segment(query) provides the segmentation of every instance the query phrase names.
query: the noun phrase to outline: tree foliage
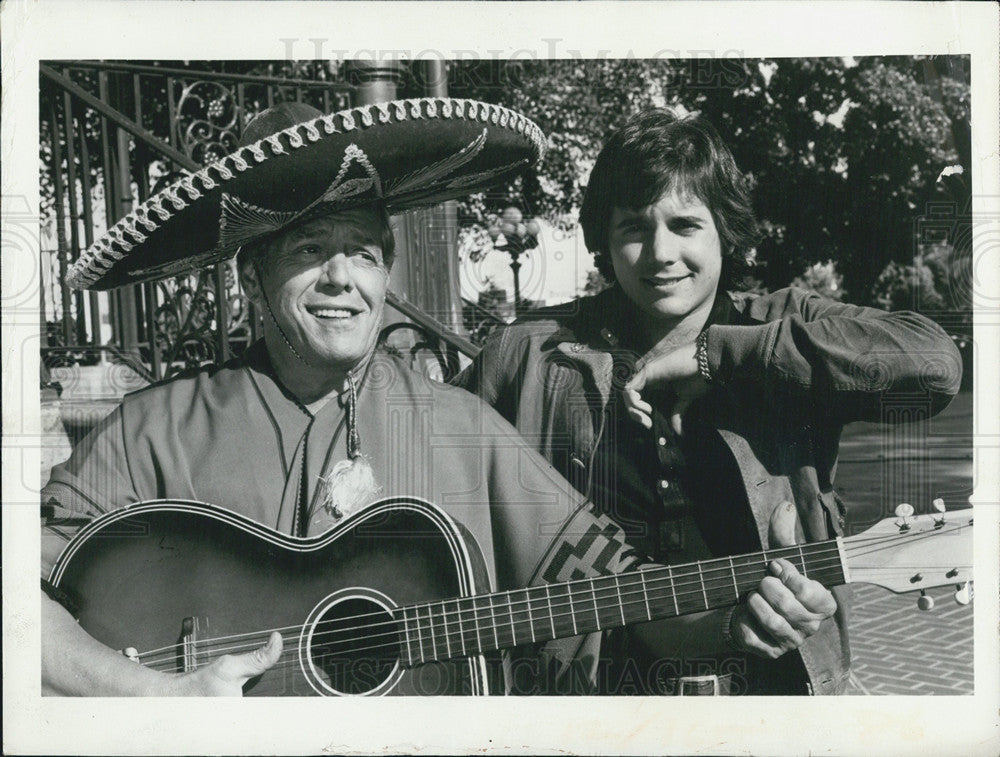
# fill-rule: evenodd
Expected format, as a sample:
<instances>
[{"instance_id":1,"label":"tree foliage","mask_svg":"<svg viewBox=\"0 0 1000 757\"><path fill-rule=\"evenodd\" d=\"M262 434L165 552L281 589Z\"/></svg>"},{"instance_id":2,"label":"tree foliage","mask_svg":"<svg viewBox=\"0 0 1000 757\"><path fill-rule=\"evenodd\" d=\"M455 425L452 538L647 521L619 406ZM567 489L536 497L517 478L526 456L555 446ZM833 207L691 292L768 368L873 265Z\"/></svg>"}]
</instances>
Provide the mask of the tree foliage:
<instances>
[{"instance_id":1,"label":"tree foliage","mask_svg":"<svg viewBox=\"0 0 1000 757\"><path fill-rule=\"evenodd\" d=\"M809 290L829 299L840 301L847 295L842 285L843 277L837 270L836 263L831 260L824 263L816 263L806 269L804 273L792 280L791 285L800 288Z\"/></svg>"}]
</instances>

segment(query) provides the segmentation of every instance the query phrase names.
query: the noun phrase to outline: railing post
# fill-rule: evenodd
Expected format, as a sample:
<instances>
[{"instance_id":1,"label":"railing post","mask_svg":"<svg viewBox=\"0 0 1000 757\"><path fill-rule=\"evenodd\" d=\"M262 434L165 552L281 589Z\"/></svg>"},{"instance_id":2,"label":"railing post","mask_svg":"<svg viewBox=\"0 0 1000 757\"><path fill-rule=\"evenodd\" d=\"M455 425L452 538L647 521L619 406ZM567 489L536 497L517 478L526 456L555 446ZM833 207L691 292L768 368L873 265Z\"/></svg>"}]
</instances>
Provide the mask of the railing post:
<instances>
[{"instance_id":1,"label":"railing post","mask_svg":"<svg viewBox=\"0 0 1000 757\"><path fill-rule=\"evenodd\" d=\"M70 246L69 251L74 262L80 254L79 221L76 199L77 184L75 148L74 143L73 113L71 97L68 92L63 95L65 133L66 137L67 171L67 192L70 226ZM73 296L76 306L76 344L81 345L87 343L84 298L82 291L74 291Z\"/></svg>"},{"instance_id":2,"label":"railing post","mask_svg":"<svg viewBox=\"0 0 1000 757\"><path fill-rule=\"evenodd\" d=\"M157 291L155 282L147 282L142 285L145 337L148 345L150 370L153 376L159 379L163 378L159 349L156 332L156 324L155 315L157 307ZM134 115L137 125L143 126L143 116L140 74L134 73L131 75L134 95ZM141 204L149 197L149 184L148 163L140 163L137 180L138 194L138 199Z\"/></svg>"},{"instance_id":3,"label":"railing post","mask_svg":"<svg viewBox=\"0 0 1000 757\"><path fill-rule=\"evenodd\" d=\"M214 265L213 278L215 286L216 332L217 363L223 363L229 360L232 354L229 343L229 319L227 295L225 283L225 271L228 263L224 262Z\"/></svg>"},{"instance_id":4,"label":"railing post","mask_svg":"<svg viewBox=\"0 0 1000 757\"><path fill-rule=\"evenodd\" d=\"M405 72L405 65L402 61L392 60L381 61L367 60L354 60L345 62L345 71L348 81L356 85L355 105L367 105L396 99L397 89Z\"/></svg>"},{"instance_id":5,"label":"railing post","mask_svg":"<svg viewBox=\"0 0 1000 757\"><path fill-rule=\"evenodd\" d=\"M84 228L84 243L88 249L93 243L94 222L92 210L89 151L85 128L81 128L79 136L80 144L82 197ZM89 313L91 336L91 344L97 346L102 345L100 313L100 300L97 292L91 291L88 295ZM85 115L80 121L85 125Z\"/></svg>"},{"instance_id":6,"label":"railing post","mask_svg":"<svg viewBox=\"0 0 1000 757\"><path fill-rule=\"evenodd\" d=\"M111 127L107 116L102 114L100 122L101 126L101 179L104 185L104 198L106 227L110 227L117 218L117 186L114 180L113 159L108 132ZM122 330L118 292L112 290L108 295L109 320L112 330L111 343L121 345ZM109 90L108 75L106 71L98 70L98 92L99 100L104 103L109 103Z\"/></svg>"},{"instance_id":7,"label":"railing post","mask_svg":"<svg viewBox=\"0 0 1000 757\"><path fill-rule=\"evenodd\" d=\"M68 252L65 227L64 189L62 171L62 152L60 142L61 138L55 102L53 99L50 103L50 121L53 169L52 171L55 197L56 225L59 266L59 284L63 341L65 346L71 343L72 330L71 323L71 302L69 289L65 282L68 268Z\"/></svg>"},{"instance_id":8,"label":"railing post","mask_svg":"<svg viewBox=\"0 0 1000 757\"><path fill-rule=\"evenodd\" d=\"M131 212L133 206L132 197L130 160L129 156L130 136L124 129L116 126L116 147L114 155L115 165L115 179L118 185L118 202L115 218L109 220L109 225ZM134 284L119 288L120 315L122 328L121 345L123 351L134 355L138 354L138 318ZM116 82L114 104L118 111L123 112L122 104L124 100L120 79Z\"/></svg>"}]
</instances>

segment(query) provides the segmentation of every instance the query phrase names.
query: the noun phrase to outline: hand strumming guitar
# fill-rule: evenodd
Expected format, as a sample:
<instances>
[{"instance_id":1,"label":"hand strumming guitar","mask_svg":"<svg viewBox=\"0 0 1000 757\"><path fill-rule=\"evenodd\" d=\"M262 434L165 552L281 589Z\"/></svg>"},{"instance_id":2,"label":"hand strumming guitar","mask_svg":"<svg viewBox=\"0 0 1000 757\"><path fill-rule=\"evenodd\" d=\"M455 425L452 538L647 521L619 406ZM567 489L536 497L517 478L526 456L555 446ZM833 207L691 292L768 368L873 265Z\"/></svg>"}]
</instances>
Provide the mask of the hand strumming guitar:
<instances>
[{"instance_id":1,"label":"hand strumming guitar","mask_svg":"<svg viewBox=\"0 0 1000 757\"><path fill-rule=\"evenodd\" d=\"M277 632L272 632L267 643L250 652L233 655L224 655L206 666L187 673L176 675L171 683L176 695L189 696L242 696L242 687L249 680L264 673L279 660L283 647L282 636Z\"/></svg>"},{"instance_id":2,"label":"hand strumming guitar","mask_svg":"<svg viewBox=\"0 0 1000 757\"><path fill-rule=\"evenodd\" d=\"M42 635L42 659L48 674L43 680L43 695L96 696L242 696L242 686L250 679L264 672L278 661L282 651L282 638L277 632L272 633L266 644L248 653L222 656L210 664L189 673L162 673L145 666L102 644L87 633L66 609L42 593L42 623L47 632Z\"/></svg>"}]
</instances>

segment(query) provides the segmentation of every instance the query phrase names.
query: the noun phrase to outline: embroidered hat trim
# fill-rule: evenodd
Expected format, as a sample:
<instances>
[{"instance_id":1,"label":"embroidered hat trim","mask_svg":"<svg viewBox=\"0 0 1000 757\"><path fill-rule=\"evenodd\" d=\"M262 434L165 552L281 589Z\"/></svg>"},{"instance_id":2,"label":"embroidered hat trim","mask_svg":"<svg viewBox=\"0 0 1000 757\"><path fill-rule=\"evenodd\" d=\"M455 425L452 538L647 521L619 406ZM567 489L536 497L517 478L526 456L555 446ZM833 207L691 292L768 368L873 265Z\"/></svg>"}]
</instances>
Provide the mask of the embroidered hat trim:
<instances>
[{"instance_id":1,"label":"embroidered hat trim","mask_svg":"<svg viewBox=\"0 0 1000 757\"><path fill-rule=\"evenodd\" d=\"M119 260L147 238L137 228L137 224L151 232L158 227L151 219L151 213L163 223L208 192L216 190L250 167L249 158L257 163L276 158L320 139L320 127L327 135L369 127L390 121L390 114L400 121L411 119L454 118L489 122L527 136L540 159L544 155L545 143L541 130L524 116L502 106L452 98L419 98L356 107L298 124L243 147L183 179L146 200L108 229L103 237L82 253L80 258L68 269L66 283L73 288L86 288L102 277L112 263L106 257ZM422 201L406 207L417 207L426 204ZM433 172L432 167L414 173ZM393 191L399 190L399 179ZM217 180L209 175L214 171Z\"/></svg>"}]
</instances>

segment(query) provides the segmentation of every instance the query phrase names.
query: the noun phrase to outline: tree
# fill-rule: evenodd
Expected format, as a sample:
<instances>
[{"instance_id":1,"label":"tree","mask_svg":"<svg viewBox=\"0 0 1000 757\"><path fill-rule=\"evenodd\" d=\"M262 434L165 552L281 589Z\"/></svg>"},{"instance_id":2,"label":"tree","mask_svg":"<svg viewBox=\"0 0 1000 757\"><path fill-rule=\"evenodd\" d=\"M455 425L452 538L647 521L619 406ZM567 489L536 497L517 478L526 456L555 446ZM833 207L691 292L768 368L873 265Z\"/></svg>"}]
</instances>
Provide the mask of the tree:
<instances>
[{"instance_id":1,"label":"tree","mask_svg":"<svg viewBox=\"0 0 1000 757\"><path fill-rule=\"evenodd\" d=\"M926 212L927 203L936 196L936 179L942 170L957 159L956 150L949 148L950 120L945 110L910 73L877 60L855 76L853 95L856 103L844 120L845 138L844 149L848 167L846 177L847 215L850 243L844 263L848 290L853 286L866 290L888 261L910 264L917 251L914 236L916 219Z\"/></svg>"},{"instance_id":2,"label":"tree","mask_svg":"<svg viewBox=\"0 0 1000 757\"><path fill-rule=\"evenodd\" d=\"M873 297L876 304L886 310L937 310L944 307L944 299L936 289L933 271L919 259L912 264L889 263L879 275L873 288Z\"/></svg>"},{"instance_id":3,"label":"tree","mask_svg":"<svg viewBox=\"0 0 1000 757\"><path fill-rule=\"evenodd\" d=\"M836 263L831 260L824 263L816 263L809 267L802 275L797 277L790 283L793 286L812 291L826 298L838 301L844 298L846 293L842 285L843 276L837 270Z\"/></svg>"}]
</instances>

